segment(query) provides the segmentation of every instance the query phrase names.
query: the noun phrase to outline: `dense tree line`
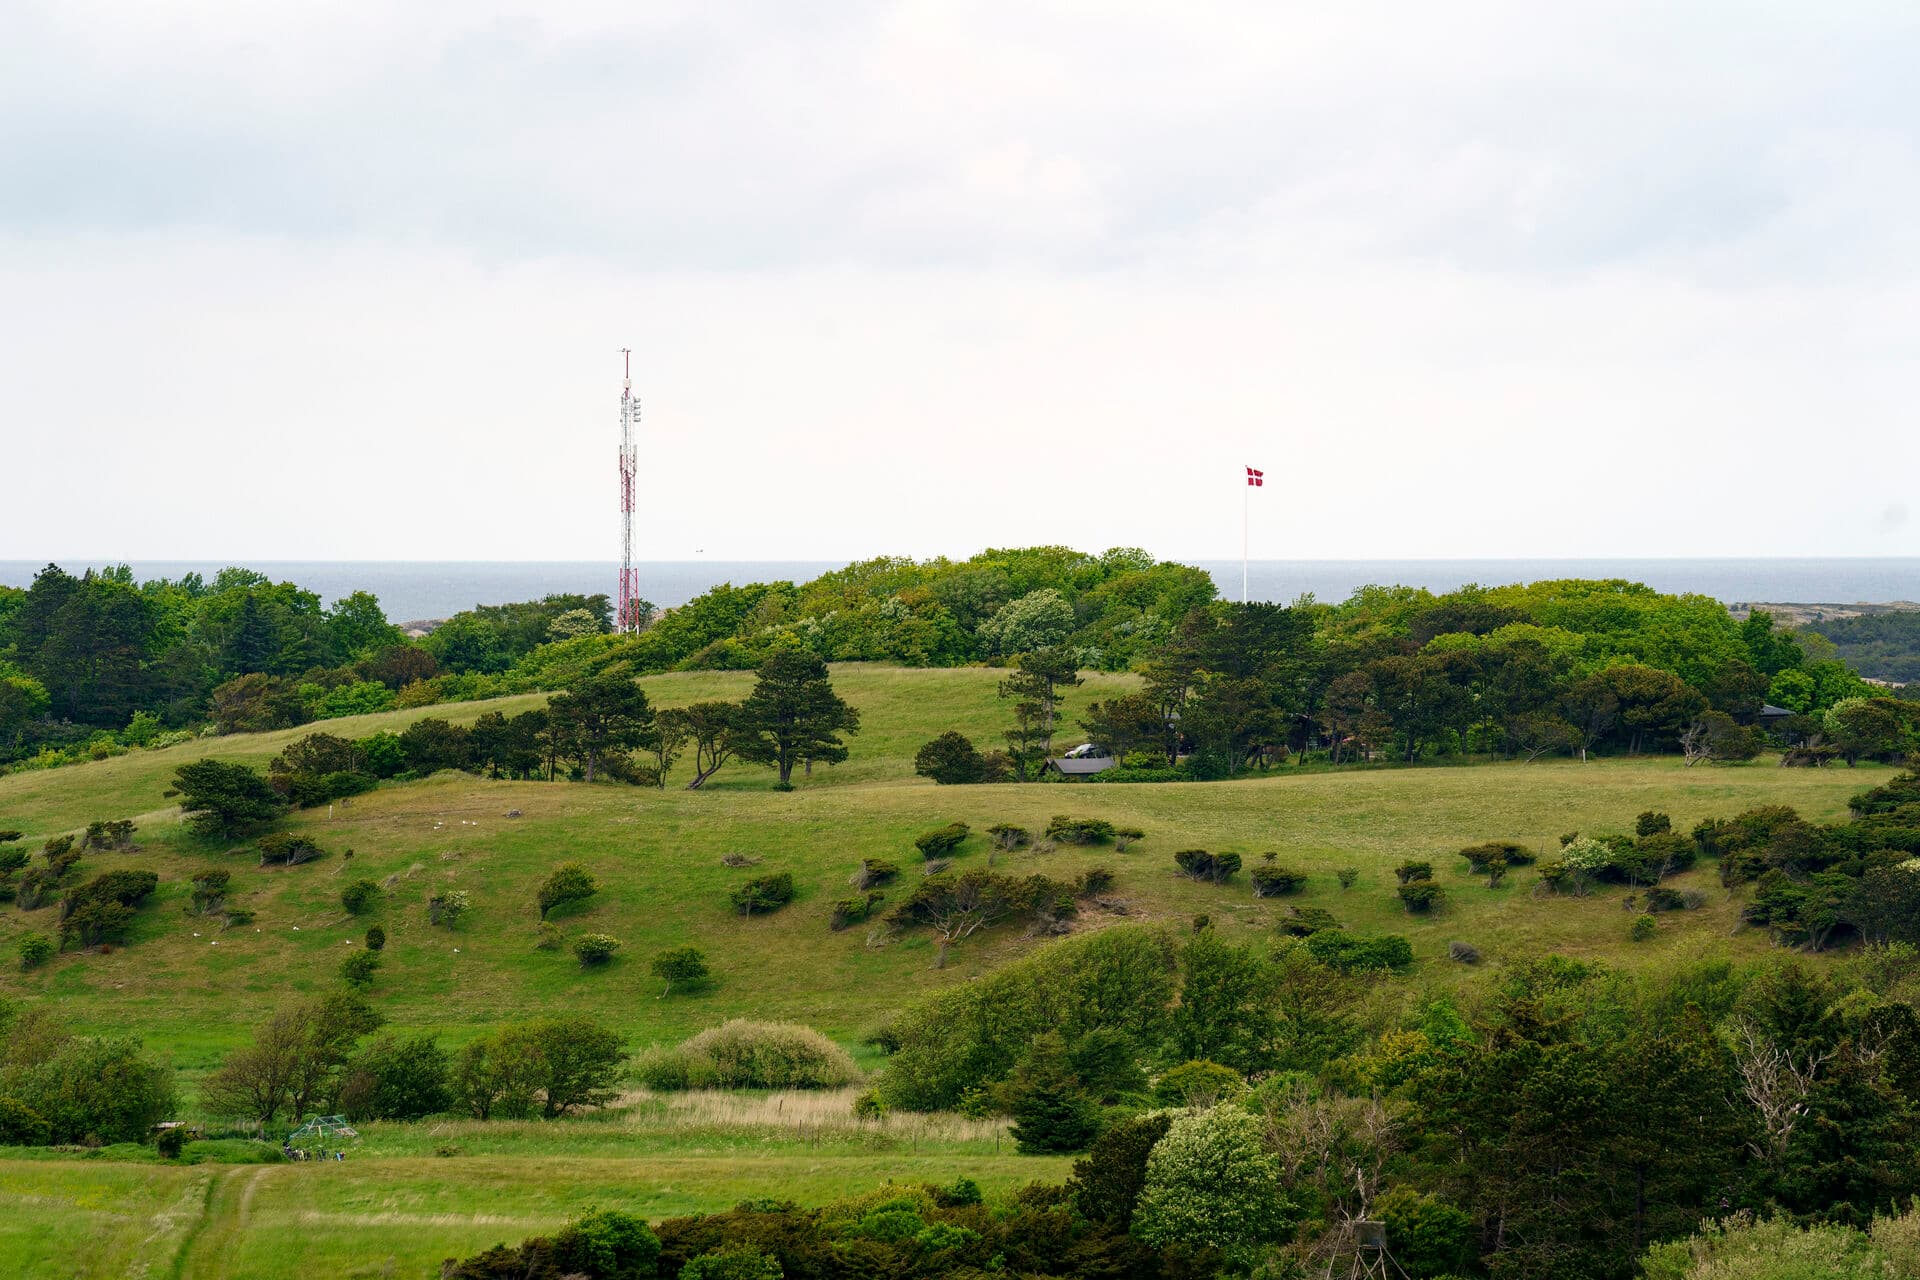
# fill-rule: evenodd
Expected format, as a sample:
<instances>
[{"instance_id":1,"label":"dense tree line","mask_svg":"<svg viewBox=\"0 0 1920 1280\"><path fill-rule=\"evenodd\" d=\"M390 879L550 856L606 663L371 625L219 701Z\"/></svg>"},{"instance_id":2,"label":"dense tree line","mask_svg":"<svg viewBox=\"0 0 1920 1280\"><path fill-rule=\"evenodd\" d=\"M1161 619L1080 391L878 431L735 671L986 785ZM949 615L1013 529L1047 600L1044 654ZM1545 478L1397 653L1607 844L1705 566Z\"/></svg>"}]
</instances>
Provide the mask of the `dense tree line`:
<instances>
[{"instance_id":1,"label":"dense tree line","mask_svg":"<svg viewBox=\"0 0 1920 1280\"><path fill-rule=\"evenodd\" d=\"M1075 707L1078 727L1088 740L1129 766L1109 781L1222 777L1290 758L1405 760L1487 753L1530 759L1549 753L1680 751L1691 762L1749 760L1769 742L1794 745L1787 763L1900 759L1920 750L1920 704L1892 699L1831 658L1816 658L1761 611L1737 624L1720 604L1703 598L1666 596L1629 583L1573 581L1435 595L1412 591L1364 590L1340 606L1213 603L1193 610L1137 663L1144 688ZM927 744L916 766L942 783L1034 779L1055 745L1080 662L1071 646L1056 645L1019 655L1000 692L1010 705L1004 748L983 750L955 732ZM1761 729L1756 720L1769 702L1792 714Z\"/></svg>"},{"instance_id":2,"label":"dense tree line","mask_svg":"<svg viewBox=\"0 0 1920 1280\"><path fill-rule=\"evenodd\" d=\"M1823 619L1806 624L1803 630L1835 646L1837 654L1865 676L1911 685L1912 696L1920 696L1920 610L1908 609L1862 614L1845 618Z\"/></svg>"}]
</instances>

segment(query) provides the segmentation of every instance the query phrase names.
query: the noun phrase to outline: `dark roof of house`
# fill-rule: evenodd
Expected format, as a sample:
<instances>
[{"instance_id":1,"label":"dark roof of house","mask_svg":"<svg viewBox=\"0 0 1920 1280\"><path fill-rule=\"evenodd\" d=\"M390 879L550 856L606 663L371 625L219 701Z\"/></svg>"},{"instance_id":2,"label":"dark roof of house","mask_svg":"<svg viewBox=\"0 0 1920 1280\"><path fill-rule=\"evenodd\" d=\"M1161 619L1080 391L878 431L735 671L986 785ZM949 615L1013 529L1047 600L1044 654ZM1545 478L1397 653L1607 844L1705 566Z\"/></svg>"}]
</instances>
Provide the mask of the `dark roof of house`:
<instances>
[{"instance_id":1,"label":"dark roof of house","mask_svg":"<svg viewBox=\"0 0 1920 1280\"><path fill-rule=\"evenodd\" d=\"M1109 755L1096 757L1066 758L1053 758L1048 762L1060 773L1068 776L1089 775L1104 771L1117 765L1117 760Z\"/></svg>"}]
</instances>

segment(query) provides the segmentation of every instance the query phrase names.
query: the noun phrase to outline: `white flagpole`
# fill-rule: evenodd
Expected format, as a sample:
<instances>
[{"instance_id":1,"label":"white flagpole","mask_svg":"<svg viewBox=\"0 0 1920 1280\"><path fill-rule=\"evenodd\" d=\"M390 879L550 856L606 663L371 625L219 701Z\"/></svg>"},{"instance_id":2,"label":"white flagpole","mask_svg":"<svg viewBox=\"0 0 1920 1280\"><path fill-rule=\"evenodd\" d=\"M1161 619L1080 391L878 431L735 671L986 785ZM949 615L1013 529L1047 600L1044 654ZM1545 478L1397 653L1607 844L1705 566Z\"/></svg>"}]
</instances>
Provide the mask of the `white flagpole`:
<instances>
[{"instance_id":1,"label":"white flagpole","mask_svg":"<svg viewBox=\"0 0 1920 1280\"><path fill-rule=\"evenodd\" d=\"M1248 554L1248 527L1250 516L1250 496L1247 491L1252 487L1250 477L1243 477L1243 566L1242 599L1243 606L1248 602L1247 566Z\"/></svg>"}]
</instances>

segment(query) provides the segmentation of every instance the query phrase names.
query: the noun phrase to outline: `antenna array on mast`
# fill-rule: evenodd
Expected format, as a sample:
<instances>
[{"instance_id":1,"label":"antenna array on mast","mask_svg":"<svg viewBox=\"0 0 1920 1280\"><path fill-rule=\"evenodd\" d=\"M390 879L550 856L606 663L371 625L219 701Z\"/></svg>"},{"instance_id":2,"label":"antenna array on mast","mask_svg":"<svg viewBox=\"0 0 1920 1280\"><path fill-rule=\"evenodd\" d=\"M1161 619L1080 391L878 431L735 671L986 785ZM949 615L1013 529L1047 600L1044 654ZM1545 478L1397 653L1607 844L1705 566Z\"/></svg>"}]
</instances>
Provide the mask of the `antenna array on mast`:
<instances>
[{"instance_id":1,"label":"antenna array on mast","mask_svg":"<svg viewBox=\"0 0 1920 1280\"><path fill-rule=\"evenodd\" d=\"M615 621L616 631L629 634L636 633L645 619L639 615L642 607L633 560L633 524L637 467L637 447L635 438L640 419L640 404L631 391L630 349L623 349L625 371L621 401L621 437L619 461L621 499L622 549Z\"/></svg>"}]
</instances>

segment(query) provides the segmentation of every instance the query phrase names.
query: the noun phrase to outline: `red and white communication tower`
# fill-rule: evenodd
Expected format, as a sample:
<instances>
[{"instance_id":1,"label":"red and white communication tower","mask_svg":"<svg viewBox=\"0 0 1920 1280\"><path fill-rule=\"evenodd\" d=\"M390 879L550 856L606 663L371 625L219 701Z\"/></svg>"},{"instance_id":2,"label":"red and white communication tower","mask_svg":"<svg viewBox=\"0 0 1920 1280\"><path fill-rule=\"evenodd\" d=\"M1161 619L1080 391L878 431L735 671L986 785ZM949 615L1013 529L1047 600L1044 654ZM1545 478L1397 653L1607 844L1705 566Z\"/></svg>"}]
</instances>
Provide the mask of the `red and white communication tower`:
<instances>
[{"instance_id":1,"label":"red and white communication tower","mask_svg":"<svg viewBox=\"0 0 1920 1280\"><path fill-rule=\"evenodd\" d=\"M625 633L637 633L644 619L640 617L641 599L638 592L637 574L633 562L633 526L637 464L637 448L635 438L640 416L639 402L631 391L630 349L623 349L625 372L621 402L621 437L619 461L622 522L622 552L615 620L616 630Z\"/></svg>"}]
</instances>

